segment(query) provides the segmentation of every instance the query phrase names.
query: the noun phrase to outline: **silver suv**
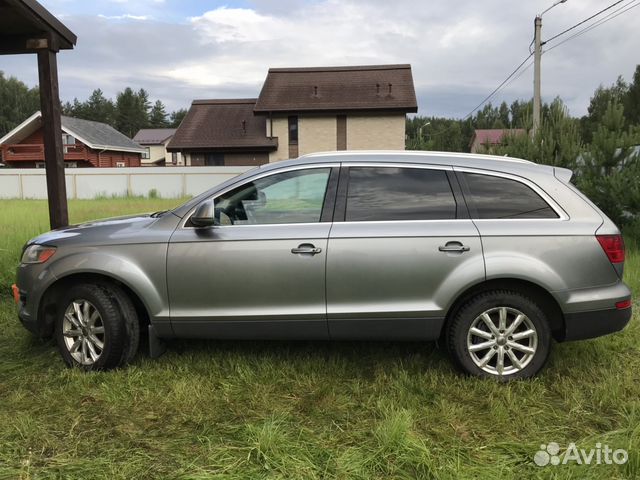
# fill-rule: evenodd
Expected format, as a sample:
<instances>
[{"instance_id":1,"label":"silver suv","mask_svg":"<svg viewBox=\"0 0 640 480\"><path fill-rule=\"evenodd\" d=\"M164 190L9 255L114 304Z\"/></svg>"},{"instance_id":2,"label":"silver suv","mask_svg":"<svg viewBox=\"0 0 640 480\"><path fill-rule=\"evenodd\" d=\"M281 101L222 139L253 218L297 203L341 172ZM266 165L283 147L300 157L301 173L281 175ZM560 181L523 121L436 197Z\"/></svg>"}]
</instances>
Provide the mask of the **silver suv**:
<instances>
[{"instance_id":1,"label":"silver suv","mask_svg":"<svg viewBox=\"0 0 640 480\"><path fill-rule=\"evenodd\" d=\"M37 335L55 335L63 358L70 365L90 369L107 369L128 363L137 351L141 327L148 328L151 356L159 355L167 338L444 341L456 364L469 374L504 379L530 377L542 369L553 342L590 338L622 330L631 317L630 291L623 282L624 244L618 228L570 183L571 171L519 160L477 155L412 152L344 152L312 155L259 167L217 186L171 211L91 222L44 234L26 243L13 292L23 325Z\"/></svg>"}]
</instances>

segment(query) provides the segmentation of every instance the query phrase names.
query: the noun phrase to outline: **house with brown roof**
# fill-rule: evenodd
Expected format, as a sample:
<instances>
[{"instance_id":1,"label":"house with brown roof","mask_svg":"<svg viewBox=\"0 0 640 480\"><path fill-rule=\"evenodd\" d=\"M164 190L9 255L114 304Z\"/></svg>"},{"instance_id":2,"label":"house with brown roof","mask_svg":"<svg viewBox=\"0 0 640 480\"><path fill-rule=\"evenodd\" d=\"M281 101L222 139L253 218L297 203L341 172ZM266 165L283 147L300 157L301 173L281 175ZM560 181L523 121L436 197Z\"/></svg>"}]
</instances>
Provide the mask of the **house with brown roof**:
<instances>
[{"instance_id":1,"label":"house with brown roof","mask_svg":"<svg viewBox=\"0 0 640 480\"><path fill-rule=\"evenodd\" d=\"M373 149L404 150L406 113L417 113L417 103L410 65L376 65L348 67L271 68L258 98L235 100L194 100L189 112L168 145L168 150L182 152L186 165L255 165L297 157L304 154L323 151Z\"/></svg>"},{"instance_id":2,"label":"house with brown roof","mask_svg":"<svg viewBox=\"0 0 640 480\"><path fill-rule=\"evenodd\" d=\"M504 140L507 136L520 135L527 133L524 129L476 129L470 141L470 153L476 153L482 150L487 150L493 147L502 145Z\"/></svg>"},{"instance_id":3,"label":"house with brown roof","mask_svg":"<svg viewBox=\"0 0 640 480\"><path fill-rule=\"evenodd\" d=\"M138 131L133 140L144 148L144 152L142 155L142 166L179 166L184 165L180 152L167 152L167 146L175 133L176 128L155 128L153 129L142 129Z\"/></svg>"},{"instance_id":4,"label":"house with brown roof","mask_svg":"<svg viewBox=\"0 0 640 480\"><path fill-rule=\"evenodd\" d=\"M62 115L61 119L63 151L65 167L139 167L144 150L141 146L109 125L99 122L85 120ZM45 160L42 116L39 110L0 139L0 152L4 163L8 166L16 168L44 168Z\"/></svg>"},{"instance_id":5,"label":"house with brown roof","mask_svg":"<svg viewBox=\"0 0 640 480\"><path fill-rule=\"evenodd\" d=\"M195 100L167 147L170 152L181 152L186 165L195 166L224 166L257 165L268 163L270 152L277 150L278 139L266 137L266 117L256 116L253 111L256 101L255 99Z\"/></svg>"}]
</instances>

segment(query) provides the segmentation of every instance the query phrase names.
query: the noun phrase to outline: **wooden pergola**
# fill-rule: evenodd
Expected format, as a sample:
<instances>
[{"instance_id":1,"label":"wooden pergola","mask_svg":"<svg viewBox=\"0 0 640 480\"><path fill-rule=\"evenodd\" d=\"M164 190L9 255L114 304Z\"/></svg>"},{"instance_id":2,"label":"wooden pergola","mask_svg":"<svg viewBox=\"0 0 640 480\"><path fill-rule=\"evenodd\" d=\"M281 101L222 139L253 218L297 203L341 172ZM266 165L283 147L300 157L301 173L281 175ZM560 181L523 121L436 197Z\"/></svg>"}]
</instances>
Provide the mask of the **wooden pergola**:
<instances>
[{"instance_id":1,"label":"wooden pergola","mask_svg":"<svg viewBox=\"0 0 640 480\"><path fill-rule=\"evenodd\" d=\"M61 108L59 96L57 62L57 51L73 49L77 39L75 35L39 3L34 0L0 0L0 55L19 54L36 54L38 63L40 99L43 127L45 161L50 223L52 229L68 225L68 216L63 153L61 119Z\"/></svg>"}]
</instances>

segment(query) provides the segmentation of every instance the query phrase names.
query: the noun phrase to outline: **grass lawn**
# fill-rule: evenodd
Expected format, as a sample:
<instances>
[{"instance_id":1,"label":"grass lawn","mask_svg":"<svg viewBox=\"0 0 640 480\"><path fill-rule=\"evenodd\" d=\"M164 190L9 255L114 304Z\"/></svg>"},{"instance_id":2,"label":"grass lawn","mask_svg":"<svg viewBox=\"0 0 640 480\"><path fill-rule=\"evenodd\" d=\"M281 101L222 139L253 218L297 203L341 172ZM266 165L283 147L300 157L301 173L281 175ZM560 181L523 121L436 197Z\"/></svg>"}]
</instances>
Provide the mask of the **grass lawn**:
<instances>
[{"instance_id":1,"label":"grass lawn","mask_svg":"<svg viewBox=\"0 0 640 480\"><path fill-rule=\"evenodd\" d=\"M87 374L65 368L52 341L38 341L19 325L8 290L21 247L28 238L47 229L46 203L39 201L0 201L0 478L185 478L381 479L394 478L640 478L640 327L636 318L623 333L589 341L555 345L549 363L538 379L505 385L461 376L452 368L445 353L434 344L224 342L174 341L165 355L153 362L142 353L129 368L112 372ZM592 450L599 443L628 450L629 460L625 465L575 465L537 467L532 460L541 445L551 442ZM110 199L70 202L71 221L135 212L165 209L176 202L164 200ZM636 294L640 285L640 256L631 244L626 275Z\"/></svg>"}]
</instances>

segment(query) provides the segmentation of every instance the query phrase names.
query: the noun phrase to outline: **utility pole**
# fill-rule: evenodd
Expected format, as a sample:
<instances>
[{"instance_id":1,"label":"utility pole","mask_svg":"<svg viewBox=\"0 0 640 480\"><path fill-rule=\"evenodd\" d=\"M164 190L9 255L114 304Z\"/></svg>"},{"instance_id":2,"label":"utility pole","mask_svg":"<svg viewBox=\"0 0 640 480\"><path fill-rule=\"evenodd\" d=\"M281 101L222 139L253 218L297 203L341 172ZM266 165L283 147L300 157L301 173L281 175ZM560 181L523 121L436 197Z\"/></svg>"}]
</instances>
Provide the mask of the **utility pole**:
<instances>
[{"instance_id":1,"label":"utility pole","mask_svg":"<svg viewBox=\"0 0 640 480\"><path fill-rule=\"evenodd\" d=\"M568 0L558 0L540 14L536 16L534 23L534 87L533 110L533 123L532 134L535 135L540 127L541 121L541 64L542 46L544 43L541 39L542 17L545 13L558 5L566 2Z\"/></svg>"},{"instance_id":2,"label":"utility pole","mask_svg":"<svg viewBox=\"0 0 640 480\"><path fill-rule=\"evenodd\" d=\"M534 34L534 87L533 110L533 135L535 135L540 127L541 107L541 39L542 17L537 15L535 19Z\"/></svg>"}]
</instances>

